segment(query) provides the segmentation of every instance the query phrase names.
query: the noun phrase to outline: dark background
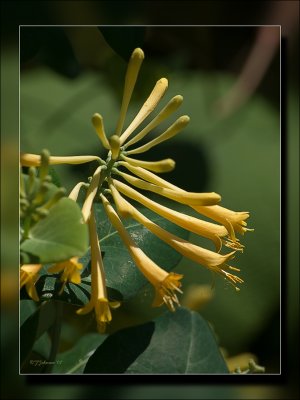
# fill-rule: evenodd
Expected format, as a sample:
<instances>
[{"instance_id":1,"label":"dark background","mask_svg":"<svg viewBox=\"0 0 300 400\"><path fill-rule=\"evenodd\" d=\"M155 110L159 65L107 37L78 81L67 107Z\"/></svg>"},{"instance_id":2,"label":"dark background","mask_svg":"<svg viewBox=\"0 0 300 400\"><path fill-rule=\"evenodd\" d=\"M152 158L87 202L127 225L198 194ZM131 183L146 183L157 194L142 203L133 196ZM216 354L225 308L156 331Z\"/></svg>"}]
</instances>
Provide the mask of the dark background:
<instances>
[{"instance_id":1,"label":"dark background","mask_svg":"<svg viewBox=\"0 0 300 400\"><path fill-rule=\"evenodd\" d=\"M286 91L289 85L297 87L297 67L298 63L297 40L297 24L293 2L184 2L184 8L181 2L81 2L5 2L1 3L2 11L2 60L8 54L18 50L18 34L17 25L22 24L44 25L77 24L168 24L243 25L280 23L280 17L284 20L283 35L286 39L283 46L283 100L286 101ZM134 28L126 37L126 43L120 45L119 40L114 41L113 31L108 29L102 33L109 43L119 55L119 59L126 59L132 46L141 46L153 63L157 62L164 65L166 70L179 68L187 71L226 72L238 77L256 39L258 28L252 26L237 31L237 27L206 27L201 30L191 26L183 30L173 27L161 27L157 28ZM86 71L100 69L103 73L111 72L110 79L111 90L119 96L122 79L117 80L112 70L95 55L95 49L82 43L80 52L75 55L74 49L65 28L21 28L20 62L22 74L45 65L50 68L65 79L76 82ZM279 311L275 309L265 325L249 345L248 350L258 354L263 358L262 364L267 363L277 372L279 367ZM12 367L5 394L6 398L18 398L21 394L26 398L34 396L44 399L46 386L39 389L36 385L24 386L24 378L18 379L19 384L14 384L14 364L7 362L17 359L17 355L12 357L10 351L17 336L8 338L6 333L6 345L2 348L7 371ZM278 47L254 93L265 98L274 110L279 111L280 93L278 81L279 59ZM297 363L294 357L285 358L294 354L296 347L286 345L293 343L297 347L297 334L294 330L295 324L287 326L286 311L284 307L282 319L283 327L282 336L284 340L282 344L283 358L286 378L292 380L297 374ZM130 398L128 396L141 396L151 392L153 396L178 396L180 392L173 392L171 386L157 389L153 386L148 391L138 387L125 389L119 386L106 388L101 390L103 398ZM188 386L189 398L214 398L221 393L231 398L241 393L229 388L199 388ZM91 397L94 392L84 386L76 387L60 387L56 390L52 385L51 390L62 398L82 398ZM202 174L198 189L203 191L208 185L213 171L209 170L209 161L205 159L205 152L199 147ZM244 396L257 396L261 393L271 398L285 389L284 385L274 391L271 387L253 389L244 387ZM288 288L283 287L282 303L285 308L289 299ZM5 332L12 332L14 321L5 320ZM173 176L177 184L186 184L181 175ZM295 382L287 393L291 396L295 396ZM283 284L288 282L289 276L283 274ZM181 152L173 148L173 152L179 156ZM13 305L8 301L7 306L14 310ZM285 330L292 325L293 332ZM10 86L17 88L17 81ZM291 250L286 243L284 250ZM46 397L49 398L50 392L46 390ZM11 92L5 99L10 100ZM286 165L286 155L282 154ZM141 97L144 90L140 87ZM292 298L297 301L297 294ZM182 57L178 58L178 52ZM282 187L288 189L287 185Z\"/></svg>"}]
</instances>

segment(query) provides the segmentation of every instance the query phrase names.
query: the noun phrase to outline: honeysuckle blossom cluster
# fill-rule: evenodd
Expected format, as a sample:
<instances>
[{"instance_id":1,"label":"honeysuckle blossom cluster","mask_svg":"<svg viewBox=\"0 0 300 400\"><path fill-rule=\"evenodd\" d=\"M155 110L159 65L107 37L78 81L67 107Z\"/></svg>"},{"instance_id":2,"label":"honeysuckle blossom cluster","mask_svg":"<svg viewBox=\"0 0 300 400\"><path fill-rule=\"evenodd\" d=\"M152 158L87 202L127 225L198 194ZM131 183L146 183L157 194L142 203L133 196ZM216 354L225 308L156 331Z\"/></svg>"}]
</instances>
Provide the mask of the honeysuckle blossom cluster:
<instances>
[{"instance_id":1,"label":"honeysuckle blossom cluster","mask_svg":"<svg viewBox=\"0 0 300 400\"><path fill-rule=\"evenodd\" d=\"M157 108L168 87L168 82L165 77L158 80L149 96L128 127L124 129L125 117L144 56L143 51L138 48L133 51L127 69L120 114L114 134L110 136L106 135L102 116L97 113L92 116L92 123L103 146L108 152L107 160L103 160L99 157L90 155L65 157L50 156L49 164L79 164L97 160L99 165L88 184L82 182L78 183L68 196L76 202L80 189L87 188L86 196L82 208L83 222L88 224L91 250L91 294L90 301L76 312L83 315L94 309L99 330L103 332L107 323L112 320L111 309L119 306L119 302L113 302L108 299L105 281L105 275L93 207L94 199L101 200L108 218L122 239L138 269L153 286L155 290L154 306L165 304L171 311L175 311L175 305L179 305L178 294L182 292L180 288L183 275L165 271L163 265L159 266L137 245L124 226L121 219L129 217L137 221L159 238L185 257L222 276L238 290L238 285L244 281L235 274L240 270L228 264L238 251L242 252L244 247L236 236L237 233L242 235L248 230L246 221L249 216L249 212L234 212L218 205L221 199L218 193L194 193L183 190L158 176L157 174L170 171L175 168L175 161L169 158L157 161L143 161L134 157L143 153L178 134L189 124L189 117L185 115L178 118L165 130L141 146L139 142L177 110L183 101L182 96L178 95L172 98L143 129L138 130L143 121ZM191 232L211 240L215 246L215 251L198 246L169 232L153 222L130 203L130 198L175 224ZM67 282L80 283L81 265L75 257L70 260L64 261L51 267L48 272L61 272L61 280L63 284ZM190 207L199 214L199 217L191 216L164 206L146 196L149 191ZM25 284L34 300L38 299L34 286L40 266L21 266L21 285ZM40 166L40 155L29 154L21 154L21 164L25 166ZM211 222L200 219L201 215L209 218ZM224 247L229 249L223 255L221 251Z\"/></svg>"}]
</instances>

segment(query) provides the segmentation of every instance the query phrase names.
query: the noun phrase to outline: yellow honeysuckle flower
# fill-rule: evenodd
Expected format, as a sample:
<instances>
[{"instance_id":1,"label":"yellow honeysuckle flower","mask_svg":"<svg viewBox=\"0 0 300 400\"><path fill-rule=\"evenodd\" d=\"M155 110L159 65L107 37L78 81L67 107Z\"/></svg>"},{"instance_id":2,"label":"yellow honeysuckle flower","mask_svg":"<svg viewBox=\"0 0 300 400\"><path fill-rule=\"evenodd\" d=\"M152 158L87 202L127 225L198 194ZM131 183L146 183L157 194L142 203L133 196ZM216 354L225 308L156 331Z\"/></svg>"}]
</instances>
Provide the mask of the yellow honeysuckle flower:
<instances>
[{"instance_id":1,"label":"yellow honeysuckle flower","mask_svg":"<svg viewBox=\"0 0 300 400\"><path fill-rule=\"evenodd\" d=\"M174 97L168 102L168 103L151 122L130 140L125 143L123 147L126 149L127 148L138 141L139 141L143 138L152 130L156 127L162 122L170 115L176 111L181 104L183 100L183 96L178 95Z\"/></svg>"},{"instance_id":2,"label":"yellow honeysuckle flower","mask_svg":"<svg viewBox=\"0 0 300 400\"><path fill-rule=\"evenodd\" d=\"M234 248L241 251L243 247L235 236L235 231L243 234L247 231L252 231L253 229L244 228L248 225L245 221L249 216L249 212L235 212L218 205L210 205L208 204L204 206L197 205L193 205L190 203L191 207L196 211L208 217L217 222L221 223L227 229L230 239L223 242L230 247ZM136 166L126 160L127 161L121 161L117 164L124 166L131 172L145 180L160 187L172 190L178 193L185 194L189 193L156 175L146 169L144 169L142 165Z\"/></svg>"},{"instance_id":3,"label":"yellow honeysuckle flower","mask_svg":"<svg viewBox=\"0 0 300 400\"><path fill-rule=\"evenodd\" d=\"M154 287L156 291L155 300L154 298L153 306L160 306L164 302L171 311L175 311L174 303L179 304L175 291L182 292L179 288L181 285L180 281L184 275L177 274L172 272L168 273L156 264L137 246L128 233L122 223L119 217L114 209L103 194L100 195L105 210L112 224L118 232L127 248L135 263L144 276L145 276Z\"/></svg>"},{"instance_id":4,"label":"yellow honeysuckle flower","mask_svg":"<svg viewBox=\"0 0 300 400\"><path fill-rule=\"evenodd\" d=\"M76 202L78 198L79 194L81 188L86 186L87 185L83 182L79 182L79 183L75 185L73 189L71 191L68 197L70 198L68 199L74 200Z\"/></svg>"},{"instance_id":5,"label":"yellow honeysuckle flower","mask_svg":"<svg viewBox=\"0 0 300 400\"><path fill-rule=\"evenodd\" d=\"M132 94L138 75L141 65L144 59L144 53L141 48L136 48L133 52L129 61L126 73L124 86L122 103L120 113L119 119L117 125L116 131L116 135L120 135L123 127L128 107Z\"/></svg>"},{"instance_id":6,"label":"yellow honeysuckle flower","mask_svg":"<svg viewBox=\"0 0 300 400\"><path fill-rule=\"evenodd\" d=\"M100 161L101 159L97 156L50 156L49 160L49 164L51 165L68 164L81 164L90 162L95 160ZM28 166L26 167L35 166L40 166L41 164L41 157L40 155L25 153L21 153L20 156L20 161L22 166Z\"/></svg>"},{"instance_id":7,"label":"yellow honeysuckle flower","mask_svg":"<svg viewBox=\"0 0 300 400\"><path fill-rule=\"evenodd\" d=\"M82 315L89 313L94 307L95 311L97 324L99 332L101 333L105 332L106 324L112 320L112 317L110 308L116 308L120 306L120 302L115 301L111 302L108 299L105 281L105 275L100 246L96 228L96 224L93 209L91 209L90 216L88 222L90 239L91 253L91 296L89 302L81 308L77 310L77 314Z\"/></svg>"},{"instance_id":8,"label":"yellow honeysuckle flower","mask_svg":"<svg viewBox=\"0 0 300 400\"><path fill-rule=\"evenodd\" d=\"M29 296L35 301L39 301L39 298L36 289L35 284L38 279L38 274L43 265L40 264L25 264L20 267L20 289L25 285L26 290Z\"/></svg>"},{"instance_id":9,"label":"yellow honeysuckle flower","mask_svg":"<svg viewBox=\"0 0 300 400\"><path fill-rule=\"evenodd\" d=\"M82 212L84 222L87 222L90 216L91 208L92 208L92 204L97 192L102 168L100 165L95 171L89 186L84 204L83 203Z\"/></svg>"},{"instance_id":10,"label":"yellow honeysuckle flower","mask_svg":"<svg viewBox=\"0 0 300 400\"><path fill-rule=\"evenodd\" d=\"M78 257L72 257L71 259L61 262L58 263L49 268L48 267L48 272L53 273L61 273L60 279L63 284L59 294L63 294L62 293L67 282L70 282L76 284L80 284L81 282L81 277L80 270L81 272L83 266L82 264L78 262Z\"/></svg>"},{"instance_id":11,"label":"yellow honeysuckle flower","mask_svg":"<svg viewBox=\"0 0 300 400\"><path fill-rule=\"evenodd\" d=\"M166 78L162 78L156 82L156 84L148 98L134 119L125 131L121 134L120 138L121 140L121 144L123 144L131 133L139 126L150 113L154 110L164 94L168 86L168 82Z\"/></svg>"},{"instance_id":12,"label":"yellow honeysuckle flower","mask_svg":"<svg viewBox=\"0 0 300 400\"><path fill-rule=\"evenodd\" d=\"M131 158L121 155L121 159L128 162L130 164L134 166L141 167L151 171L159 173L168 172L172 171L175 167L175 162L172 158L171 160L170 158L154 162L145 161Z\"/></svg>"},{"instance_id":13,"label":"yellow honeysuckle flower","mask_svg":"<svg viewBox=\"0 0 300 400\"><path fill-rule=\"evenodd\" d=\"M230 234L234 237L234 232L237 232L243 235L247 231L253 231L253 229L246 228L247 224L245 220L249 218L249 212L238 212L232 211L221 206L213 205L214 206L205 207L197 206L193 207L196 211L224 225L227 229Z\"/></svg>"},{"instance_id":14,"label":"yellow honeysuckle flower","mask_svg":"<svg viewBox=\"0 0 300 400\"><path fill-rule=\"evenodd\" d=\"M176 120L169 128L156 138L152 140L144 145L134 149L125 152L126 155L143 153L144 152L149 150L153 147L171 138L176 135L180 132L186 127L190 120L191 119L187 116L182 116Z\"/></svg>"},{"instance_id":15,"label":"yellow honeysuckle flower","mask_svg":"<svg viewBox=\"0 0 300 400\"><path fill-rule=\"evenodd\" d=\"M179 212L159 204L154 201L149 199L127 185L115 179L112 179L112 183L117 189L128 197L132 198L133 200L137 201L158 214L172 222L189 231L207 238L211 240L215 243L217 249L221 248L221 239L219 238L225 237L228 233L225 227L220 225L215 224L205 221L196 218Z\"/></svg>"},{"instance_id":16,"label":"yellow honeysuckle flower","mask_svg":"<svg viewBox=\"0 0 300 400\"><path fill-rule=\"evenodd\" d=\"M216 202L220 201L221 197L217 194L213 192L209 193L203 193L181 192L177 191L152 184L148 182L127 174L123 172L119 171L118 174L124 178L128 182L132 185L144 190L148 190L183 204L192 205L203 205L216 204Z\"/></svg>"},{"instance_id":17,"label":"yellow honeysuckle flower","mask_svg":"<svg viewBox=\"0 0 300 400\"><path fill-rule=\"evenodd\" d=\"M204 266L214 272L216 272L221 275L231 283L234 284L244 282L239 277L229 274L227 270L232 269L238 271L240 270L227 265L227 262L234 257L235 251L233 251L225 255L219 254L196 245L173 234L165 230L146 217L122 197L115 187L111 183L110 189L119 213L129 215L146 227L150 231L182 255Z\"/></svg>"}]
</instances>

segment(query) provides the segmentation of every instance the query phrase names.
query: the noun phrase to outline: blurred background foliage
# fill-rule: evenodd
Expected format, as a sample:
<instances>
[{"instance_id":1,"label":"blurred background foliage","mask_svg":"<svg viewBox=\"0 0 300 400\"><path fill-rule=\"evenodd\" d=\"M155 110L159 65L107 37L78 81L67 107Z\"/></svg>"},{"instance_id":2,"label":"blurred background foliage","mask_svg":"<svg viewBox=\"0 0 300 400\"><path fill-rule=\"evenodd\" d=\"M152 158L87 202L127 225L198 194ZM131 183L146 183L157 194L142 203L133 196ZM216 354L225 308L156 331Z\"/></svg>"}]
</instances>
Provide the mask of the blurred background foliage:
<instances>
[{"instance_id":1,"label":"blurred background foliage","mask_svg":"<svg viewBox=\"0 0 300 400\"><path fill-rule=\"evenodd\" d=\"M231 355L247 351L254 353L269 373L280 373L280 322L285 322L285 316L280 313L280 298L284 306L287 300L297 304L298 297L297 288L298 269L297 260L297 230L289 233L286 246L282 247L282 268L280 272L280 69L280 55L278 46L255 92L245 104L225 115L219 102L233 86L257 38L258 27L127 27L122 28L70 27L22 27L20 31L20 146L22 151L39 153L46 146L54 155L101 154L101 147L89 121L94 111L103 114L107 133L113 132L119 111L127 58L132 48L139 46L144 49L146 56L128 115L129 121L152 88L156 80L163 76L169 78L169 89L163 101L180 92L185 99L181 111L191 116L191 122L187 129L170 143L153 150L152 158L171 157L177 161L176 169L165 177L187 190L214 191L221 193L223 206L236 210L250 211L249 226L256 229L242 238L246 247L244 254L236 257L236 266L241 268L241 275L245 281L239 294L216 278L213 299L201 310L201 314L212 324L222 347ZM14 76L18 55L10 18L26 23L61 24L79 23L100 24L113 17L115 23L150 23L154 15L157 23L163 23L172 10L167 5L158 12L151 2L72 2L72 7L66 2L12 2L5 2L5 14L11 17L2 21L2 28L6 34L4 70ZM256 21L268 23L274 13L276 2L248 2L246 16L244 2L198 2L197 11L208 24L213 14L213 23L250 24ZM282 135L281 148L284 152L287 146L291 153L287 160L289 169L297 168L298 158L295 152L299 134L297 118L297 37L292 28L286 32L290 35L289 47L284 43L281 50L284 57L289 57L289 90L288 141ZM272 398L281 397L280 390L254 389L221 387L197 389L189 390L189 398L215 398L219 396L244 398L260 394ZM212 284L212 276L202 268L183 259L177 270L185 274L184 289L195 283ZM57 168L64 185L69 189L80 179L94 172L88 168L62 166ZM69 315L74 312L66 309L66 323L63 328L64 350L70 349L80 336L81 326ZM142 398L147 389L105 388L102 394L107 398ZM288 185L293 215L283 212L283 229L288 217L291 226L298 214L297 185ZM175 1L174 23L182 23L195 21L192 7L178 8ZM298 308L289 307L290 338L297 338ZM183 395L176 387L176 394L171 387L157 390L153 387L148 393L155 397L165 394L166 398L178 398ZM75 399L94 395L83 386L73 391L65 389L65 394ZM145 311L145 304L140 308L135 303L126 305L131 313L138 316ZM14 324L5 324L4 337L12 337ZM23 386L15 386L9 393L10 398L15 398ZM288 276L286 270L286 249L294 254L289 260ZM289 365L291 376L296 375L297 361ZM8 273L6 281L15 289L16 285ZM7 257L14 261L11 249L6 247ZM8 357L9 346L5 346L4 359ZM280 297L280 274L284 291ZM13 150L6 146L6 158ZM60 386L59 397L63 398L64 392ZM37 387L34 395L43 396ZM287 281L292 291L285 291Z\"/></svg>"}]
</instances>

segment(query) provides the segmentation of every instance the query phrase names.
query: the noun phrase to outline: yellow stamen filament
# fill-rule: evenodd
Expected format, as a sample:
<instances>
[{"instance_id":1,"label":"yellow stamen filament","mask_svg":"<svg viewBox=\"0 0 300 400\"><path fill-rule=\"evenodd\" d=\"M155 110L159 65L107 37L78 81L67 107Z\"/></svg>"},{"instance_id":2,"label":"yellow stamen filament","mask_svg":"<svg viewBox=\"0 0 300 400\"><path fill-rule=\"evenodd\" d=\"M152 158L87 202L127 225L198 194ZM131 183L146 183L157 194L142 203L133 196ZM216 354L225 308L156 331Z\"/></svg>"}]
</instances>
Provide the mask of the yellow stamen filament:
<instances>
[{"instance_id":1,"label":"yellow stamen filament","mask_svg":"<svg viewBox=\"0 0 300 400\"><path fill-rule=\"evenodd\" d=\"M220 238L227 235L226 227L200 220L194 217L187 215L181 213L161 205L153 201L142 195L122 182L112 179L113 185L121 192L132 199L137 201L145 206L163 217L189 231L213 240L218 250L220 247Z\"/></svg>"},{"instance_id":2,"label":"yellow stamen filament","mask_svg":"<svg viewBox=\"0 0 300 400\"><path fill-rule=\"evenodd\" d=\"M127 111L128 107L137 78L141 65L144 59L144 53L140 48L136 48L133 52L129 61L125 78L125 82L124 87L122 103L120 113L119 119L117 125L116 131L116 135L120 135L121 131L122 131Z\"/></svg>"},{"instance_id":3,"label":"yellow stamen filament","mask_svg":"<svg viewBox=\"0 0 300 400\"><path fill-rule=\"evenodd\" d=\"M103 147L109 150L110 148L110 146L106 135L105 132L103 120L103 118L100 114L96 113L95 113L92 118L92 122L95 129L97 133L100 140L101 140Z\"/></svg>"},{"instance_id":4,"label":"yellow stamen filament","mask_svg":"<svg viewBox=\"0 0 300 400\"><path fill-rule=\"evenodd\" d=\"M180 203L188 205L210 205L215 204L221 200L221 197L217 194L213 192L211 193L201 193L185 192L181 192L161 187L142 180L140 179L119 171L119 175L123 177L126 181L142 190L146 190L151 191L160 195L168 198Z\"/></svg>"},{"instance_id":5,"label":"yellow stamen filament","mask_svg":"<svg viewBox=\"0 0 300 400\"><path fill-rule=\"evenodd\" d=\"M89 155L87 156L50 156L49 163L50 165L69 164L81 164L90 162L95 160L100 161L101 161L99 157L95 156L91 156ZM41 164L40 157L41 159L40 155L25 153L21 153L20 158L21 165L30 167L31 166L40 166Z\"/></svg>"},{"instance_id":6,"label":"yellow stamen filament","mask_svg":"<svg viewBox=\"0 0 300 400\"><path fill-rule=\"evenodd\" d=\"M173 170L175 167L175 162L174 160L169 158L158 161L152 161L154 162L139 160L135 159L121 155L121 158L126 162L134 166L139 166L148 170L159 173L169 172Z\"/></svg>"},{"instance_id":7,"label":"yellow stamen filament","mask_svg":"<svg viewBox=\"0 0 300 400\"><path fill-rule=\"evenodd\" d=\"M98 187L100 178L101 171L102 167L101 166L96 169L96 170L90 183L90 185L87 192L86 198L83 205L82 209L82 213L84 221L85 222L87 222L90 216L90 214L92 206L93 201L97 192Z\"/></svg>"},{"instance_id":8,"label":"yellow stamen filament","mask_svg":"<svg viewBox=\"0 0 300 400\"><path fill-rule=\"evenodd\" d=\"M176 111L182 103L183 99L183 97L179 95L176 95L178 96L173 97L169 102L159 113L145 128L134 137L126 143L125 142L124 148L126 148L139 141L145 137L150 131L154 129L161 123L170 115Z\"/></svg>"},{"instance_id":9,"label":"yellow stamen filament","mask_svg":"<svg viewBox=\"0 0 300 400\"><path fill-rule=\"evenodd\" d=\"M177 297L174 293L174 290L181 292L179 288L180 284L179 280L183 277L181 275L167 272L161 268L156 264L137 246L128 233L122 223L119 217L114 209L102 193L100 196L102 200L105 210L112 224L118 232L127 248L136 265L143 274L155 288L160 299L156 297L153 304L154 306L158 306L165 302L168 307L174 312L173 302L179 303Z\"/></svg>"},{"instance_id":10,"label":"yellow stamen filament","mask_svg":"<svg viewBox=\"0 0 300 400\"><path fill-rule=\"evenodd\" d=\"M76 184L70 193L68 197L72 200L77 201L80 190L84 185L85 187L85 183L83 182L78 182L80 183Z\"/></svg>"},{"instance_id":11,"label":"yellow stamen filament","mask_svg":"<svg viewBox=\"0 0 300 400\"><path fill-rule=\"evenodd\" d=\"M182 116L176 120L168 129L156 138L154 139L142 146L126 152L127 155L134 154L139 154L147 151L153 147L171 138L177 134L181 131L186 127L190 120L191 119L187 116Z\"/></svg>"},{"instance_id":12,"label":"yellow stamen filament","mask_svg":"<svg viewBox=\"0 0 300 400\"><path fill-rule=\"evenodd\" d=\"M121 139L121 144L123 144L129 136L146 118L150 113L154 110L166 91L168 86L168 82L166 78L161 78L156 84L151 93L136 116L128 127L120 137Z\"/></svg>"},{"instance_id":13,"label":"yellow stamen filament","mask_svg":"<svg viewBox=\"0 0 300 400\"><path fill-rule=\"evenodd\" d=\"M120 151L120 137L116 135L114 135L109 138L109 142L111 150L111 156L112 160L116 160L118 158Z\"/></svg>"}]
</instances>

